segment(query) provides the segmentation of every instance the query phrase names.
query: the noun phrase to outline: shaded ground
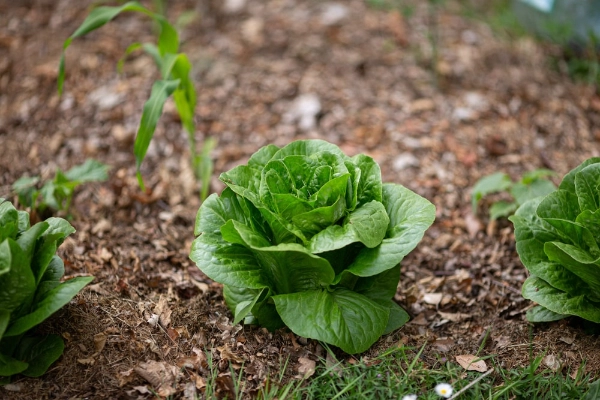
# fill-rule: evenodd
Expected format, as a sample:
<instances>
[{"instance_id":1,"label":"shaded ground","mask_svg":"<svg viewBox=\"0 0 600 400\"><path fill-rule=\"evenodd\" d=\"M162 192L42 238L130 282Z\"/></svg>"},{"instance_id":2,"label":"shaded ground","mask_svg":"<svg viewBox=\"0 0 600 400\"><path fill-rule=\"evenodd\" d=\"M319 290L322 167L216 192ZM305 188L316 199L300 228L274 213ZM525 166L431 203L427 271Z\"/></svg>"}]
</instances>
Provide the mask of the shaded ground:
<instances>
[{"instance_id":1,"label":"shaded ground","mask_svg":"<svg viewBox=\"0 0 600 400\"><path fill-rule=\"evenodd\" d=\"M415 1L412 16L369 8L360 0L345 1L346 11L337 22L330 3L306 0L249 0L243 9L227 12L218 1L168 3L172 20L186 10L196 10L201 17L183 30L184 50L190 55L199 94L197 139L218 138L212 191L222 190L217 174L246 161L258 148L269 143L282 145L299 138L323 138L339 145L347 154L368 153L381 164L384 180L399 183L433 201L439 217L418 248L403 261L402 280L396 298L415 318L400 330L380 340L370 353L399 344L425 348L423 358L433 369L458 354L474 354L485 338L485 352L506 367L528 365L529 353L553 355L567 374L585 362L588 373L600 374L600 341L573 319L531 328L523 314L531 305L518 294L527 274L515 253L512 227L506 222L489 225L485 213L477 218L470 213L470 188L481 176L503 170L515 178L534 168L548 167L563 175L586 158L600 155L600 99L591 88L574 84L550 68L542 48L530 39L498 40L486 25L447 10L439 14L438 77L431 73L432 46L428 38L428 10ZM186 141L171 104L167 106L142 170L150 191L142 194L136 184L131 148L141 108L158 73L147 56L132 55L119 76L113 67L131 41L152 41L152 23L135 15L124 15L104 29L74 42L67 55L67 78L63 98L56 95L56 76L62 41L81 23L89 9L78 1L31 0L20 2L0 1L0 196L11 198L10 184L23 175L53 176L55 168L67 169L91 156L112 165L109 182L84 186L75 197L73 226L78 230L60 249L69 275L94 274L96 281L40 329L61 333L66 340L65 354L42 379L17 378L1 395L13 398L129 398L153 396L149 390L186 396L201 389L207 378L205 350L222 371L216 385L222 394L230 390L229 362L243 371L249 395L263 385L267 375L278 372L283 361L290 359L289 377L297 374L297 359L324 356L321 346L283 331L270 334L260 328L232 326L220 286L209 280L187 259L198 202L198 187L189 168ZM294 111L297 97L312 93L321 104L314 126L304 130ZM166 378L162 387L153 379Z\"/></svg>"}]
</instances>

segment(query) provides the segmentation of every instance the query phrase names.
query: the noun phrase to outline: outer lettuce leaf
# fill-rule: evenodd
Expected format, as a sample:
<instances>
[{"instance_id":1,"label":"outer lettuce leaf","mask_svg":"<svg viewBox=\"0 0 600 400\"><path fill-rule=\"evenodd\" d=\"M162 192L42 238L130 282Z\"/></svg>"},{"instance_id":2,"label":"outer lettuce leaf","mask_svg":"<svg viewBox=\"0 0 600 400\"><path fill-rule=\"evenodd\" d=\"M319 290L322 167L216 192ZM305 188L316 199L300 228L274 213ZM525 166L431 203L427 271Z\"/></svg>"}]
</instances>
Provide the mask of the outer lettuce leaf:
<instances>
[{"instance_id":1,"label":"outer lettuce leaf","mask_svg":"<svg viewBox=\"0 0 600 400\"><path fill-rule=\"evenodd\" d=\"M217 194L212 194L203 202L203 206L198 210L195 228L195 235L199 235L202 233L207 233L216 234L220 232L221 226L229 220L244 222L246 218L244 211L239 203L235 194L231 189L226 188L219 197Z\"/></svg>"},{"instance_id":2,"label":"outer lettuce leaf","mask_svg":"<svg viewBox=\"0 0 600 400\"><path fill-rule=\"evenodd\" d=\"M54 334L43 336L27 336L21 339L20 345L15 355L18 360L26 360L28 365L26 369L20 372L24 375L31 377L38 377L44 374L49 367L61 356L64 350L64 343L62 339L59 335Z\"/></svg>"},{"instance_id":3,"label":"outer lettuce leaf","mask_svg":"<svg viewBox=\"0 0 600 400\"><path fill-rule=\"evenodd\" d=\"M193 242L191 256L196 262L202 265L204 273L212 279L227 285L257 289L269 287L277 293L288 293L299 290L313 289L331 283L334 276L334 271L326 260L311 254L302 245L292 244L281 244L277 246L269 246L265 239L258 236L244 225L231 221L223 226L224 238L235 242L233 244L216 235L204 234L199 237Z\"/></svg>"},{"instance_id":4,"label":"outer lettuce leaf","mask_svg":"<svg viewBox=\"0 0 600 400\"><path fill-rule=\"evenodd\" d=\"M538 277L530 277L525 282L522 289L523 296L542 305L548 309L558 314L572 315L576 315L593 322L600 323L600 303L588 300L585 295L574 296L557 289Z\"/></svg>"},{"instance_id":5,"label":"outer lettuce leaf","mask_svg":"<svg viewBox=\"0 0 600 400\"><path fill-rule=\"evenodd\" d=\"M559 320L567 317L570 315L556 313L542 306L538 305L527 311L526 315L528 320L531 322L550 322Z\"/></svg>"},{"instance_id":6,"label":"outer lettuce leaf","mask_svg":"<svg viewBox=\"0 0 600 400\"><path fill-rule=\"evenodd\" d=\"M586 252L574 246L558 242L549 242L544 244L544 251L548 256L550 260L561 264L572 273L580 278L587 283L588 287L586 291L589 298L595 301L600 301L600 258L593 258Z\"/></svg>"},{"instance_id":7,"label":"outer lettuce leaf","mask_svg":"<svg viewBox=\"0 0 600 400\"><path fill-rule=\"evenodd\" d=\"M0 376L11 376L15 374L19 373L27 369L28 365L26 362L21 361L9 356L0 353Z\"/></svg>"},{"instance_id":8,"label":"outer lettuce leaf","mask_svg":"<svg viewBox=\"0 0 600 400\"><path fill-rule=\"evenodd\" d=\"M315 290L283 295L273 296L277 310L283 321L293 332L301 336L321 340L334 345L351 354L365 351L382 335L385 330L390 313L389 309L373 301L362 295L344 288L339 288L332 291L326 290Z\"/></svg>"},{"instance_id":9,"label":"outer lettuce leaf","mask_svg":"<svg viewBox=\"0 0 600 400\"><path fill-rule=\"evenodd\" d=\"M253 252L249 249L243 246L226 242L220 235L204 233L194 240L191 249L190 258L200 265L203 272L210 278L215 281L226 285L238 287L244 287L252 289L260 289L264 287L268 287L270 283L263 273L261 266L257 263Z\"/></svg>"},{"instance_id":10,"label":"outer lettuce leaf","mask_svg":"<svg viewBox=\"0 0 600 400\"><path fill-rule=\"evenodd\" d=\"M384 334L392 332L405 324L409 319L408 313L399 306L392 300L397 290L397 283L400 277L400 264L395 267L378 275L357 279L353 290L365 296L390 310L390 314Z\"/></svg>"},{"instance_id":11,"label":"outer lettuce leaf","mask_svg":"<svg viewBox=\"0 0 600 400\"><path fill-rule=\"evenodd\" d=\"M86 285L93 280L93 277L77 277L66 281L57 286L48 292L40 302L34 305L34 309L28 314L17 319L10 324L4 335L6 337L19 335L26 332L37 325L42 322L65 305Z\"/></svg>"},{"instance_id":12,"label":"outer lettuce leaf","mask_svg":"<svg viewBox=\"0 0 600 400\"><path fill-rule=\"evenodd\" d=\"M29 215L25 212L17 212L11 204L0 199L0 280L0 376L8 377L1 382L9 382L12 375L21 373L27 376L37 377L44 373L52 363L58 359L63 352L64 344L59 335L37 336L32 334L33 329L72 299L94 277L79 277L61 283L65 271L63 261L55 254L58 246L63 242L64 238L76 230L66 221L59 218L50 218L33 226L29 225Z\"/></svg>"},{"instance_id":13,"label":"outer lettuce leaf","mask_svg":"<svg viewBox=\"0 0 600 400\"><path fill-rule=\"evenodd\" d=\"M29 258L16 241L9 238L4 241L2 245L4 253L8 247L11 262L10 269L7 273L0 275L0 312L11 312L17 309L23 302L34 294L35 290L35 278L29 266Z\"/></svg>"}]
</instances>

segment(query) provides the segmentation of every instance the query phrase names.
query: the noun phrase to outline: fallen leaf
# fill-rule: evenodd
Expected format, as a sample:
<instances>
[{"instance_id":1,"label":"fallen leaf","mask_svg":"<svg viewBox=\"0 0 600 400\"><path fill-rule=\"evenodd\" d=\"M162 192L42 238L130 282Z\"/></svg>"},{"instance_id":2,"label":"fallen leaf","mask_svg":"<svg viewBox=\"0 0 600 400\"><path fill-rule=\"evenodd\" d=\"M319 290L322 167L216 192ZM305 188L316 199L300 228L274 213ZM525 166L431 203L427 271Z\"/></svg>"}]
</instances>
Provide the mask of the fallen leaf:
<instances>
[{"instance_id":1,"label":"fallen leaf","mask_svg":"<svg viewBox=\"0 0 600 400\"><path fill-rule=\"evenodd\" d=\"M561 365L560 361L558 357L552 354L549 354L543 358L543 362L547 367L556 372L560 369Z\"/></svg>"},{"instance_id":2,"label":"fallen leaf","mask_svg":"<svg viewBox=\"0 0 600 400\"><path fill-rule=\"evenodd\" d=\"M135 386L134 385L133 390L126 392L132 396L134 396L136 391L140 393L141 394L149 394L153 393L146 387L148 386Z\"/></svg>"},{"instance_id":3,"label":"fallen leaf","mask_svg":"<svg viewBox=\"0 0 600 400\"><path fill-rule=\"evenodd\" d=\"M92 357L77 359L77 362L84 365L93 365L95 362L95 360L92 355Z\"/></svg>"},{"instance_id":4,"label":"fallen leaf","mask_svg":"<svg viewBox=\"0 0 600 400\"><path fill-rule=\"evenodd\" d=\"M91 232L99 237L102 237L102 233L109 231L112 227L112 223L109 220L105 219L100 219L102 220L98 221L94 227L92 227Z\"/></svg>"},{"instance_id":5,"label":"fallen leaf","mask_svg":"<svg viewBox=\"0 0 600 400\"><path fill-rule=\"evenodd\" d=\"M107 340L107 336L103 333L99 333L94 336L94 346L96 354L98 354L102 351L105 346Z\"/></svg>"},{"instance_id":6,"label":"fallen leaf","mask_svg":"<svg viewBox=\"0 0 600 400\"><path fill-rule=\"evenodd\" d=\"M299 364L298 368L298 372L302 378L307 378L313 375L315 371L316 363L315 361L305 357L300 357L298 360Z\"/></svg>"},{"instance_id":7,"label":"fallen leaf","mask_svg":"<svg viewBox=\"0 0 600 400\"><path fill-rule=\"evenodd\" d=\"M202 352L197 352L194 356L186 357L181 357L177 359L176 364L180 368L186 368L194 370L198 370L202 368L208 367L207 362L206 355Z\"/></svg>"},{"instance_id":8,"label":"fallen leaf","mask_svg":"<svg viewBox=\"0 0 600 400\"><path fill-rule=\"evenodd\" d=\"M216 389L218 399L223 397L230 398L235 398L236 394L235 385L232 377L230 372L226 372L228 373L223 373L218 376L215 380L217 391ZM225 394L225 396L222 395Z\"/></svg>"},{"instance_id":9,"label":"fallen leaf","mask_svg":"<svg viewBox=\"0 0 600 400\"><path fill-rule=\"evenodd\" d=\"M119 386L120 387L122 387L127 384L131 382L135 377L133 368L130 369L125 371L122 371L117 374L117 378Z\"/></svg>"},{"instance_id":10,"label":"fallen leaf","mask_svg":"<svg viewBox=\"0 0 600 400\"><path fill-rule=\"evenodd\" d=\"M420 314L412 320L410 322L413 324L421 326L425 326L429 324L424 314L422 313Z\"/></svg>"},{"instance_id":11,"label":"fallen leaf","mask_svg":"<svg viewBox=\"0 0 600 400\"><path fill-rule=\"evenodd\" d=\"M458 322L471 318L471 314L461 313L447 313L439 311L438 310L438 314L444 319L446 319L453 322Z\"/></svg>"},{"instance_id":12,"label":"fallen leaf","mask_svg":"<svg viewBox=\"0 0 600 400\"><path fill-rule=\"evenodd\" d=\"M571 344L573 343L575 338L574 337L570 337L562 336L564 337L560 337L559 340L567 344Z\"/></svg>"},{"instance_id":13,"label":"fallen leaf","mask_svg":"<svg viewBox=\"0 0 600 400\"><path fill-rule=\"evenodd\" d=\"M244 359L232 352L230 347L228 346L230 345L227 345L223 346L217 347L217 349L220 353L220 356L222 360L229 361L233 361L237 363L243 363Z\"/></svg>"},{"instance_id":14,"label":"fallen leaf","mask_svg":"<svg viewBox=\"0 0 600 400\"><path fill-rule=\"evenodd\" d=\"M147 320L147 321L151 326L155 327L158 325L159 319L159 315L157 314L152 314Z\"/></svg>"},{"instance_id":15,"label":"fallen leaf","mask_svg":"<svg viewBox=\"0 0 600 400\"><path fill-rule=\"evenodd\" d=\"M425 293L423 296L423 301L428 304L433 305L437 305L441 302L443 295L442 293Z\"/></svg>"},{"instance_id":16,"label":"fallen leaf","mask_svg":"<svg viewBox=\"0 0 600 400\"><path fill-rule=\"evenodd\" d=\"M454 347L455 343L453 340L449 339L437 339L433 344L433 346L437 347L439 351L443 352L447 352L451 350L453 346Z\"/></svg>"},{"instance_id":17,"label":"fallen leaf","mask_svg":"<svg viewBox=\"0 0 600 400\"><path fill-rule=\"evenodd\" d=\"M5 384L3 387L4 390L14 392L18 392L22 390L22 388L21 384L16 384L8 383L10 384Z\"/></svg>"},{"instance_id":18,"label":"fallen leaf","mask_svg":"<svg viewBox=\"0 0 600 400\"><path fill-rule=\"evenodd\" d=\"M160 396L170 396L176 393L176 389L173 387L177 381L181 370L175 366L163 362L151 361L141 363L139 366L134 368L135 372L151 384Z\"/></svg>"},{"instance_id":19,"label":"fallen leaf","mask_svg":"<svg viewBox=\"0 0 600 400\"><path fill-rule=\"evenodd\" d=\"M488 368L484 361L479 359L479 357L472 355L459 355L455 357L458 363L466 370L482 372L486 372Z\"/></svg>"},{"instance_id":20,"label":"fallen leaf","mask_svg":"<svg viewBox=\"0 0 600 400\"><path fill-rule=\"evenodd\" d=\"M157 304L154 309L154 313L158 314L159 318L159 323L163 328L167 329L170 324L172 311L168 305L168 300L166 296L161 295Z\"/></svg>"},{"instance_id":21,"label":"fallen leaf","mask_svg":"<svg viewBox=\"0 0 600 400\"><path fill-rule=\"evenodd\" d=\"M168 328L167 331L167 333L170 339L174 342L176 342L180 335L178 331L172 328Z\"/></svg>"},{"instance_id":22,"label":"fallen leaf","mask_svg":"<svg viewBox=\"0 0 600 400\"><path fill-rule=\"evenodd\" d=\"M193 372L189 373L191 374L190 378L194 383L197 389L200 390L206 387L206 382L204 378L198 374L197 374Z\"/></svg>"},{"instance_id":23,"label":"fallen leaf","mask_svg":"<svg viewBox=\"0 0 600 400\"><path fill-rule=\"evenodd\" d=\"M103 283L96 283L98 284L89 285L85 288L101 295L107 296L110 295L110 292L102 288L101 285Z\"/></svg>"},{"instance_id":24,"label":"fallen leaf","mask_svg":"<svg viewBox=\"0 0 600 400\"><path fill-rule=\"evenodd\" d=\"M481 223L472 213L468 213L465 217L464 219L465 225L470 237L473 238L477 235L478 232L482 230L482 225Z\"/></svg>"}]
</instances>

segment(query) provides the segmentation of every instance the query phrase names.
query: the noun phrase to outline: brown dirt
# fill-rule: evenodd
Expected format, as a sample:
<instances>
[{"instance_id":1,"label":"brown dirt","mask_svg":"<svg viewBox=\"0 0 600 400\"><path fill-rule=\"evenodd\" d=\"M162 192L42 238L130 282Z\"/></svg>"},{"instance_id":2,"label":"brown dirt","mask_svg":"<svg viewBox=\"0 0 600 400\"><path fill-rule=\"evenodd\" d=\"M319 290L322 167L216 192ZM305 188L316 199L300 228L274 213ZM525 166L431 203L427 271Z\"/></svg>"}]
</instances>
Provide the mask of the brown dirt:
<instances>
[{"instance_id":1,"label":"brown dirt","mask_svg":"<svg viewBox=\"0 0 600 400\"><path fill-rule=\"evenodd\" d=\"M172 19L186 10L195 10L201 17L183 30L184 49L194 65L193 76L199 92L197 139L213 137L220 141L214 154L215 175L245 161L258 148L269 143L282 145L299 138L322 138L337 144L350 155L366 152L380 163L385 181L400 183L431 200L437 207L437 219L419 247L403 261L403 277L396 298L415 318L400 330L380 340L368 355L400 343L418 347L427 343L423 359L432 367L459 354L474 354L486 337L485 352L506 368L527 365L530 352L557 356L566 374L585 362L587 373L600 374L600 340L572 320L532 327L523 316L530 303L520 298L519 289L527 274L516 254L511 224L505 221L488 225L485 201L480 216L470 214L470 188L481 176L503 170L515 178L535 168L548 167L562 175L588 157L600 155L600 99L592 88L574 83L548 66L547 50L529 38L498 39L486 24L464 17L452 6L439 14L439 53L437 80L432 73L426 2L413 1L414 13L409 19L398 13L371 9L359 0L344 1L349 15L333 25L323 24L324 3L308 0L249 0L242 11L227 14L218 1L179 1L168 2ZM318 358L323 348L283 330L272 334L256 327L231 326L231 316L223 302L221 286L208 280L188 259L198 201L198 186L190 171L185 138L172 105L168 103L142 170L150 191L142 194L136 184L131 147L142 105L157 74L150 60L142 55L130 56L120 76L114 66L132 40L152 41L152 24L136 15L124 15L106 27L74 42L67 55L67 76L63 98L56 94L57 67L63 40L82 22L92 2L32 0L18 2L0 1L0 196L13 199L10 184L23 175L53 176L55 168L67 169L91 156L112 165L108 182L83 186L75 196L72 222L78 231L58 250L66 262L68 275L93 274L95 281L40 329L60 333L67 341L64 355L41 379L16 378L8 389L0 389L0 398L121 398L152 397L150 390L182 397L201 391L207 376L205 351L220 368L217 391L226 395L232 386L229 362L238 370L242 363L249 396L289 357L289 378L297 374L298 357ZM319 97L322 106L314 129L302 130L288 115L296 96L310 92ZM426 293L442 293L439 304L427 304ZM214 177L211 190L219 192L223 186Z\"/></svg>"}]
</instances>

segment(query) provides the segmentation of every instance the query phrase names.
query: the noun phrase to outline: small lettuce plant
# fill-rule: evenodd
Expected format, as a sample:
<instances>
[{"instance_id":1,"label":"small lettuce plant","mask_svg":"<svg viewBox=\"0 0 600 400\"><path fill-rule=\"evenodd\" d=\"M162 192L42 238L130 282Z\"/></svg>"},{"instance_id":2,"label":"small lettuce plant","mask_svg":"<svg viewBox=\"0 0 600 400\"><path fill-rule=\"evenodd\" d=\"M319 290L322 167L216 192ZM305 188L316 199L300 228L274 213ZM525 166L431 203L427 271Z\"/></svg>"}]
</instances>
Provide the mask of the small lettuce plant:
<instances>
[{"instance_id":1,"label":"small lettuce plant","mask_svg":"<svg viewBox=\"0 0 600 400\"><path fill-rule=\"evenodd\" d=\"M473 214L476 214L479 201L486 196L495 193L507 192L512 198L511 202L502 200L493 202L489 209L490 220L494 220L514 214L518 207L527 201L540 196L546 195L556 190L556 186L549 180L546 177L554 175L553 171L545 169L538 169L525 173L519 181L512 181L507 174L500 172L485 176L476 182L472 189L472 204Z\"/></svg>"},{"instance_id":2,"label":"small lettuce plant","mask_svg":"<svg viewBox=\"0 0 600 400\"><path fill-rule=\"evenodd\" d=\"M19 373L32 377L40 376L61 356L65 345L60 335L36 335L34 328L70 301L94 277L78 277L62 282L64 271L63 261L55 254L58 247L67 236L76 230L65 220L60 218L51 218L30 227L28 212L17 211L11 203L0 198L0 383L7 383L11 376Z\"/></svg>"},{"instance_id":3,"label":"small lettuce plant","mask_svg":"<svg viewBox=\"0 0 600 400\"><path fill-rule=\"evenodd\" d=\"M532 275L525 281L522 290L523 296L539 304L527 313L528 319L533 322L551 321L574 315L596 323L600 323L600 158L590 158L567 174L563 179L557 191L524 203L510 219L515 226L516 248L522 262Z\"/></svg>"},{"instance_id":4,"label":"small lettuce plant","mask_svg":"<svg viewBox=\"0 0 600 400\"><path fill-rule=\"evenodd\" d=\"M393 301L400 276L400 262L419 242L435 217L435 207L429 201L398 184L382 184L379 164L366 155L346 156L337 146L321 140L295 141L282 148L272 145L261 148L244 164L220 175L220 179L228 186L219 196L215 194L208 197L198 211L195 229L196 238L192 246L190 257L208 277L223 284L225 301L234 315L234 322L257 323L271 330L286 326L299 336L316 339L339 347L348 353L358 353L366 350L382 335L400 327L409 319L408 314Z\"/></svg>"},{"instance_id":5,"label":"small lettuce plant","mask_svg":"<svg viewBox=\"0 0 600 400\"><path fill-rule=\"evenodd\" d=\"M107 181L108 177L108 166L92 159L88 159L83 164L75 166L65 172L57 169L54 179L46 182L40 187L40 176L22 177L13 183L12 188L17 196L22 207L29 207L32 212L38 212L43 214L48 208L54 211L62 211L68 215L75 189L80 185L87 182Z\"/></svg>"}]
</instances>

